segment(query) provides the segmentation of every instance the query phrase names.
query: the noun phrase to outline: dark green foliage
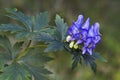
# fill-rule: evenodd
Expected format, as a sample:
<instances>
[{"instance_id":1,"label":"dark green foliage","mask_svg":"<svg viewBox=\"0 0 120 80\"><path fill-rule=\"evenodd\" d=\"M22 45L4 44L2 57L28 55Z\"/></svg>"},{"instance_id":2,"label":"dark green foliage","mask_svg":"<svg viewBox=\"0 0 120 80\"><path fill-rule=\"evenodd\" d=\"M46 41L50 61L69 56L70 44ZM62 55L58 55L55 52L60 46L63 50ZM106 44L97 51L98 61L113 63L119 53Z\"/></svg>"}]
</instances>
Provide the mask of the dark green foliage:
<instances>
[{"instance_id":1,"label":"dark green foliage","mask_svg":"<svg viewBox=\"0 0 120 80\"><path fill-rule=\"evenodd\" d=\"M96 62L95 64L96 59L100 60L104 62L106 62L106 60L98 53L93 53L92 55L85 53L87 54L82 54L82 50L78 49L75 49L69 48L69 44L66 42L64 45L65 50L73 55L73 58L72 69L76 68L79 63L82 65L85 64L90 66L94 73L96 73L96 69L97 67Z\"/></svg>"},{"instance_id":2,"label":"dark green foliage","mask_svg":"<svg viewBox=\"0 0 120 80\"><path fill-rule=\"evenodd\" d=\"M104 62L107 62L107 60L98 53L94 52L92 55L94 58Z\"/></svg>"},{"instance_id":3,"label":"dark green foliage","mask_svg":"<svg viewBox=\"0 0 120 80\"><path fill-rule=\"evenodd\" d=\"M96 65L95 60L92 55L86 54L82 55L82 56L84 60L85 64L90 65L91 69L95 72L96 72Z\"/></svg>"},{"instance_id":4,"label":"dark green foliage","mask_svg":"<svg viewBox=\"0 0 120 80\"><path fill-rule=\"evenodd\" d=\"M35 16L35 17L34 30L38 31L42 30L40 29L43 28L47 26L48 26L48 13L47 12L43 12L43 13L38 14L40 15Z\"/></svg>"},{"instance_id":5,"label":"dark green foliage","mask_svg":"<svg viewBox=\"0 0 120 80\"><path fill-rule=\"evenodd\" d=\"M3 69L3 73L0 75L0 79L3 80L29 80L27 77L28 74L27 73L25 69L24 70L24 66L18 63L14 63L14 64L8 66Z\"/></svg>"},{"instance_id":6,"label":"dark green foliage","mask_svg":"<svg viewBox=\"0 0 120 80\"><path fill-rule=\"evenodd\" d=\"M13 33L14 32L16 32L16 38L20 39L24 39L31 40L35 38L37 34L42 32L43 31L44 33L45 27L48 27L48 13L46 12L41 13L34 17L33 15L32 17L24 15L22 12L18 11L16 10L18 9L12 9L6 8L7 13L10 13L8 14L7 15L7 16L18 21L22 23L24 25L12 24L2 24L0 27L0 31L9 31Z\"/></svg>"},{"instance_id":7,"label":"dark green foliage","mask_svg":"<svg viewBox=\"0 0 120 80\"><path fill-rule=\"evenodd\" d=\"M72 68L73 70L76 66L77 68L78 63L82 64L82 58L80 54L76 53L75 55L74 53L73 59Z\"/></svg>"},{"instance_id":8,"label":"dark green foliage","mask_svg":"<svg viewBox=\"0 0 120 80\"><path fill-rule=\"evenodd\" d=\"M45 41L46 43L54 41L54 38L48 33L43 32L45 33L40 33L38 37L36 39L39 41Z\"/></svg>"},{"instance_id":9,"label":"dark green foliage","mask_svg":"<svg viewBox=\"0 0 120 80\"><path fill-rule=\"evenodd\" d=\"M16 24L3 24L0 26L0 30L3 31L11 31L13 34L13 32L17 32L25 30L25 28L20 26Z\"/></svg>"},{"instance_id":10,"label":"dark green foliage","mask_svg":"<svg viewBox=\"0 0 120 80\"><path fill-rule=\"evenodd\" d=\"M64 22L62 18L58 15L56 15L56 17L55 22L57 27L55 27L53 31L55 31L51 34L52 33L43 33L39 34L39 35L36 39L36 40L41 41L45 41L45 42L50 44L48 46L45 50L45 52L48 52L60 50L64 49L64 44L66 36L67 30L67 24L65 23Z\"/></svg>"},{"instance_id":11,"label":"dark green foliage","mask_svg":"<svg viewBox=\"0 0 120 80\"><path fill-rule=\"evenodd\" d=\"M26 29L27 30L31 31L32 29L32 17L26 16L22 13L23 12L17 11L16 7L15 9L6 8L6 10L9 14L10 15L6 15L9 17L19 21L24 24L24 25Z\"/></svg>"},{"instance_id":12,"label":"dark green foliage","mask_svg":"<svg viewBox=\"0 0 120 80\"><path fill-rule=\"evenodd\" d=\"M67 24L63 22L65 21L58 15L56 15L55 24L56 22L57 30L60 34L59 36L61 36L61 41L64 41L65 37L66 39L67 28Z\"/></svg>"},{"instance_id":13,"label":"dark green foliage","mask_svg":"<svg viewBox=\"0 0 120 80\"><path fill-rule=\"evenodd\" d=\"M0 27L0 31L7 32L15 33L15 37L19 39L23 39L19 41L16 40L13 45L11 42L8 37L4 36L0 36L0 47L2 48L0 52L0 71L2 72L0 75L0 79L3 80L32 80L33 77L34 79L35 80L48 80L48 79L47 75L52 73L46 69L44 65L47 62L53 59L44 54L46 53L41 51L40 47L33 47L35 46L30 47L31 43L37 35L42 33L46 32L46 31L45 27L48 26L48 17L47 12L41 13L35 17L30 17L25 15L21 12L16 10L17 9L7 9L5 10L9 13L7 16L21 22L24 25L12 24L2 24ZM48 31L48 28L47 29Z\"/></svg>"},{"instance_id":14,"label":"dark green foliage","mask_svg":"<svg viewBox=\"0 0 120 80\"><path fill-rule=\"evenodd\" d=\"M60 50L62 50L64 45L62 45L64 44L57 41L52 41L45 50L45 52L50 52Z\"/></svg>"},{"instance_id":15,"label":"dark green foliage","mask_svg":"<svg viewBox=\"0 0 120 80\"><path fill-rule=\"evenodd\" d=\"M29 48L23 52L24 54L19 55L21 52L21 48L23 44L23 42L19 42L15 43L13 47L12 47L8 38L4 36L2 37L1 35L1 38L0 38L4 44L5 42L6 44L7 45L3 44L5 48L5 49L9 49L9 45L10 47L11 45L10 50L12 54L11 55L9 51L7 51L7 50L0 53L0 68L3 73L0 75L0 79L5 80L31 80L28 78L32 76L36 79L34 80L48 80L46 76L46 74L51 74L51 72L44 68L44 64L49 61L53 59L49 57L48 57L43 53L41 52L39 48ZM0 44L2 44L1 42Z\"/></svg>"}]
</instances>

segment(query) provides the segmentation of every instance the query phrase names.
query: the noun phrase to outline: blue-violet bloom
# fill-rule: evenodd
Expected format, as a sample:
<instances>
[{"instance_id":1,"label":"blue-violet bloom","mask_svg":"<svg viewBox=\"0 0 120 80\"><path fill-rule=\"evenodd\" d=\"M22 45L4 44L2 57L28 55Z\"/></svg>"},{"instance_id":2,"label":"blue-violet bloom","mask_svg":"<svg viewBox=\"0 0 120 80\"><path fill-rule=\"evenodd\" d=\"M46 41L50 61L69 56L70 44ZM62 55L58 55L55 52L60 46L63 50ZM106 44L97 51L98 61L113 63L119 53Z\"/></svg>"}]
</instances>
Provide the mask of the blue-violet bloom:
<instances>
[{"instance_id":1,"label":"blue-violet bloom","mask_svg":"<svg viewBox=\"0 0 120 80\"><path fill-rule=\"evenodd\" d=\"M88 19L83 23L84 19L83 15L79 15L77 21L73 22L73 23L68 29L68 35L66 39L67 42L69 42L69 47L71 48L78 49L79 47L78 46L83 43L84 45L84 47L82 49L82 54L89 53L91 55L92 55L92 51L93 51L96 45L100 40L101 39L99 31L99 23L96 23L90 27L90 18L86 18Z\"/></svg>"},{"instance_id":2,"label":"blue-violet bloom","mask_svg":"<svg viewBox=\"0 0 120 80\"><path fill-rule=\"evenodd\" d=\"M93 51L96 45L100 40L101 39L100 35L101 35L99 32L99 23L95 23L95 24L90 27L92 28L90 28L87 36L87 40L84 42L84 46L82 50L82 52L84 55L87 51L90 55L92 55L92 51Z\"/></svg>"}]
</instances>

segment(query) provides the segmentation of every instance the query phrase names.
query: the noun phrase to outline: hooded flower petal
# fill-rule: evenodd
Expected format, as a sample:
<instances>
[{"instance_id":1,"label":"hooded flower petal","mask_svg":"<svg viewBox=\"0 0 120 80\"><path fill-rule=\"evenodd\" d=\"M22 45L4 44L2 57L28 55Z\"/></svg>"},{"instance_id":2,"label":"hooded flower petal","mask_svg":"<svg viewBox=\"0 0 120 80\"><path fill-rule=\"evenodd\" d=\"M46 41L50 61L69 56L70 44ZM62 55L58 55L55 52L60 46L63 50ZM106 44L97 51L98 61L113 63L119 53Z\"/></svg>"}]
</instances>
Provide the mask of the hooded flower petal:
<instances>
[{"instance_id":1,"label":"hooded flower petal","mask_svg":"<svg viewBox=\"0 0 120 80\"><path fill-rule=\"evenodd\" d=\"M75 23L77 28L79 29L81 26L83 22L84 18L84 16L83 15L79 15L77 21Z\"/></svg>"},{"instance_id":2,"label":"hooded flower petal","mask_svg":"<svg viewBox=\"0 0 120 80\"><path fill-rule=\"evenodd\" d=\"M100 26L98 22L94 24L94 32L96 35L100 35L99 29L99 25Z\"/></svg>"},{"instance_id":3,"label":"hooded flower petal","mask_svg":"<svg viewBox=\"0 0 120 80\"><path fill-rule=\"evenodd\" d=\"M88 30L90 25L90 18L88 18L85 22L81 28L84 30Z\"/></svg>"},{"instance_id":4,"label":"hooded flower petal","mask_svg":"<svg viewBox=\"0 0 120 80\"><path fill-rule=\"evenodd\" d=\"M95 36L94 41L96 45L101 39L101 37L99 36Z\"/></svg>"},{"instance_id":5,"label":"hooded flower petal","mask_svg":"<svg viewBox=\"0 0 120 80\"><path fill-rule=\"evenodd\" d=\"M94 37L95 36L94 31L94 26L92 25L88 32L88 37Z\"/></svg>"},{"instance_id":6,"label":"hooded flower petal","mask_svg":"<svg viewBox=\"0 0 120 80\"><path fill-rule=\"evenodd\" d=\"M82 54L85 54L87 50L86 46L85 48L84 46L82 49Z\"/></svg>"},{"instance_id":7,"label":"hooded flower petal","mask_svg":"<svg viewBox=\"0 0 120 80\"><path fill-rule=\"evenodd\" d=\"M73 35L79 33L79 31L75 24L73 23L71 27L68 28L68 33L69 35Z\"/></svg>"},{"instance_id":8,"label":"hooded flower petal","mask_svg":"<svg viewBox=\"0 0 120 80\"><path fill-rule=\"evenodd\" d=\"M80 44L84 41L79 39L76 43L76 44Z\"/></svg>"}]
</instances>

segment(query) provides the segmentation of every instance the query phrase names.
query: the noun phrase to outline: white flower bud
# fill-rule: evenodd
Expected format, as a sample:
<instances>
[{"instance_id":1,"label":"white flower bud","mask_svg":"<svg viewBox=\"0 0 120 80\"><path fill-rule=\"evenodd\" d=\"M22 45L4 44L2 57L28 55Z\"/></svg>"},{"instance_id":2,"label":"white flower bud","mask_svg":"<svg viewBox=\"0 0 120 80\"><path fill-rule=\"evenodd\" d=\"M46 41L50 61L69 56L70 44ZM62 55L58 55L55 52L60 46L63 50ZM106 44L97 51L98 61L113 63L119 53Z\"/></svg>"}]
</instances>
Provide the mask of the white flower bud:
<instances>
[{"instance_id":1,"label":"white flower bud","mask_svg":"<svg viewBox=\"0 0 120 80\"><path fill-rule=\"evenodd\" d=\"M69 45L70 48L73 48L75 42L73 40Z\"/></svg>"},{"instance_id":2,"label":"white flower bud","mask_svg":"<svg viewBox=\"0 0 120 80\"><path fill-rule=\"evenodd\" d=\"M72 37L68 35L66 38L66 41L69 42L71 38Z\"/></svg>"},{"instance_id":3,"label":"white flower bud","mask_svg":"<svg viewBox=\"0 0 120 80\"><path fill-rule=\"evenodd\" d=\"M78 49L78 44L75 44L74 47L76 49Z\"/></svg>"}]
</instances>

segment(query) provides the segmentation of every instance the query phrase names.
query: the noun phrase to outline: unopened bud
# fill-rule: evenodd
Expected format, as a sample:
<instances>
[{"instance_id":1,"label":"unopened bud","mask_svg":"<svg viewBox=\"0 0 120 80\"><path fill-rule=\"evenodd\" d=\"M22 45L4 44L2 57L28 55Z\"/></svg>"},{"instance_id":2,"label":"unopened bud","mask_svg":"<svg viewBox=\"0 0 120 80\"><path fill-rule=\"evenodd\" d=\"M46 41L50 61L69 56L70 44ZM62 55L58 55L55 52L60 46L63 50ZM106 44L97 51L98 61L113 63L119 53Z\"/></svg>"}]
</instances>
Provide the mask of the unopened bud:
<instances>
[{"instance_id":1,"label":"unopened bud","mask_svg":"<svg viewBox=\"0 0 120 80\"><path fill-rule=\"evenodd\" d=\"M74 47L76 49L78 49L78 44L75 44Z\"/></svg>"},{"instance_id":2,"label":"unopened bud","mask_svg":"<svg viewBox=\"0 0 120 80\"><path fill-rule=\"evenodd\" d=\"M72 41L69 45L70 48L73 48L74 44L74 41Z\"/></svg>"},{"instance_id":3,"label":"unopened bud","mask_svg":"<svg viewBox=\"0 0 120 80\"><path fill-rule=\"evenodd\" d=\"M66 41L69 42L71 38L72 37L68 35L66 38Z\"/></svg>"}]
</instances>

